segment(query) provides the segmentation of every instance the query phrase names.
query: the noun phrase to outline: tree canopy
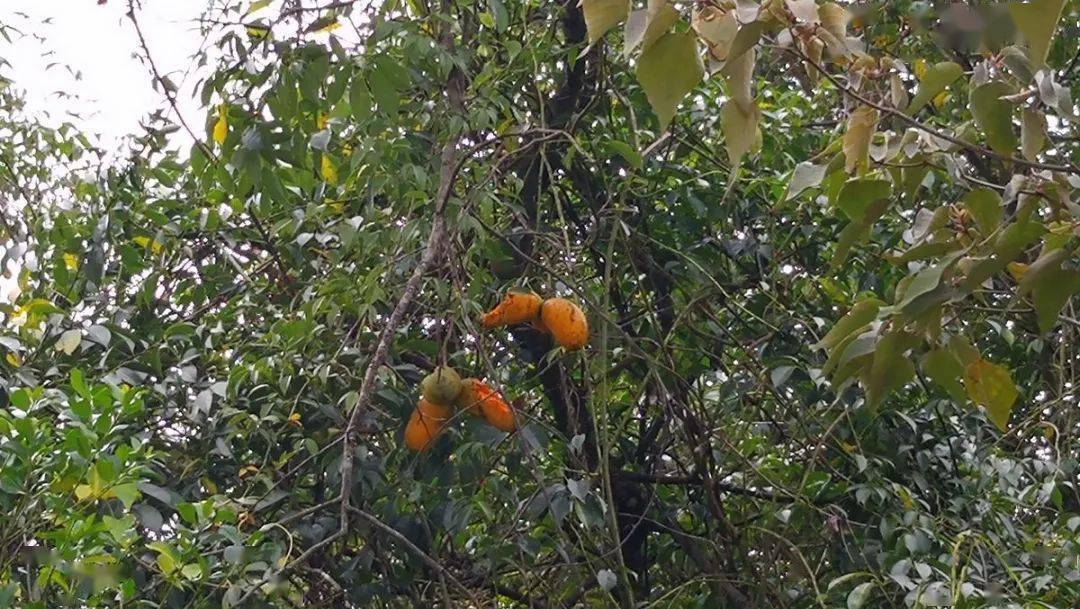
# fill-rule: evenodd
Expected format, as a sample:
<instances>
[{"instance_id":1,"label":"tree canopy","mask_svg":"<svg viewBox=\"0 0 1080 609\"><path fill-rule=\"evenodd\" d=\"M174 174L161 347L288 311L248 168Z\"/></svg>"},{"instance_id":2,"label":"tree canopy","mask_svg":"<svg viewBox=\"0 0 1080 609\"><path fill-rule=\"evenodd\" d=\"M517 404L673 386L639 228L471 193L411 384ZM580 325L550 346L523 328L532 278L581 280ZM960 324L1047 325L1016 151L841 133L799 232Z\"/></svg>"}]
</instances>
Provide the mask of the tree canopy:
<instances>
[{"instance_id":1,"label":"tree canopy","mask_svg":"<svg viewBox=\"0 0 1080 609\"><path fill-rule=\"evenodd\" d=\"M24 103L16 81L0 88L0 253L11 287L0 304L0 607L499 607L1068 608L1080 606L1080 399L1077 388L1080 270L1079 3L1057 0L1004 3L600 0L213 0L199 26L207 44L192 61L206 120L178 116L176 76L161 72L139 24L141 2L130 0L127 23L163 103L115 159L73 120L60 125ZM429 447L411 451L403 436L428 374L443 365L480 380L512 410L504 426L453 408ZM545 304L506 326L481 317L511 292ZM588 323L582 349L553 325L576 305ZM0 22L5 38L26 33Z\"/></svg>"}]
</instances>

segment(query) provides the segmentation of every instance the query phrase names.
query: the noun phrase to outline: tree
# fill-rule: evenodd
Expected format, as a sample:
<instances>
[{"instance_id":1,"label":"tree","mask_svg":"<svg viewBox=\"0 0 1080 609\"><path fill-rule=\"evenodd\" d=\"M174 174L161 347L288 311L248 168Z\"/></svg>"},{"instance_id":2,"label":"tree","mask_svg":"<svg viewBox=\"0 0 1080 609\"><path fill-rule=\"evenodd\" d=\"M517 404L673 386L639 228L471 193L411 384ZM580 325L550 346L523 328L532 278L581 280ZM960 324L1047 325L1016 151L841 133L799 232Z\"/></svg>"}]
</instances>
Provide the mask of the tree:
<instances>
[{"instance_id":1,"label":"tree","mask_svg":"<svg viewBox=\"0 0 1080 609\"><path fill-rule=\"evenodd\" d=\"M1080 54L1075 3L1051 0L995 6L910 2L851 5L807 0L681 3L604 1L372 2L212 2L205 17L204 125L175 124L158 112L122 163L106 163L76 125L42 125L9 87L0 91L0 189L5 267L19 286L0 309L4 355L0 411L0 605L27 607L385 607L442 605L448 607L1075 607L1080 599L1077 384L1078 185L1075 90ZM407 451L400 437L425 375L441 364L484 379L512 400L521 425L509 435L460 412L428 452ZM581 304L592 330L587 347L570 352L531 324L485 330L476 320L511 288ZM176 87L156 67L132 1L129 25L166 104L176 105ZM180 153L168 144L174 131L190 131L197 144Z\"/></svg>"}]
</instances>

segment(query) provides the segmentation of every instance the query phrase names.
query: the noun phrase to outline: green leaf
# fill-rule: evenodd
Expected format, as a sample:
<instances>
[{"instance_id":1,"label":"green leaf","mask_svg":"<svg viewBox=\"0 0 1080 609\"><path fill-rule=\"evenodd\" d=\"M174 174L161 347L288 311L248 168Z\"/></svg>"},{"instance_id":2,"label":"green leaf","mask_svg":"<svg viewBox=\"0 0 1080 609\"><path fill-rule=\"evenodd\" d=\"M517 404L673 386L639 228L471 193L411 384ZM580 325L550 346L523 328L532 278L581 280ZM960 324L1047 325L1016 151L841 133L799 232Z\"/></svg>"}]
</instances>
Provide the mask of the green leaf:
<instances>
[{"instance_id":1,"label":"green leaf","mask_svg":"<svg viewBox=\"0 0 1080 609\"><path fill-rule=\"evenodd\" d=\"M832 349L855 331L867 325L876 319L883 301L871 298L857 302L846 315L841 318L819 342L813 345L813 349Z\"/></svg>"},{"instance_id":2,"label":"green leaf","mask_svg":"<svg viewBox=\"0 0 1080 609\"><path fill-rule=\"evenodd\" d=\"M630 144L619 140L608 140L607 147L627 161L633 168L640 169L643 165L643 156L635 150Z\"/></svg>"},{"instance_id":3,"label":"green leaf","mask_svg":"<svg viewBox=\"0 0 1080 609\"><path fill-rule=\"evenodd\" d=\"M135 521L135 517L129 514L121 518L115 518L108 515L103 515L103 523L114 540L123 545L127 545L134 535Z\"/></svg>"},{"instance_id":4,"label":"green leaf","mask_svg":"<svg viewBox=\"0 0 1080 609\"><path fill-rule=\"evenodd\" d=\"M640 46L643 52L647 50L679 20L679 12L664 0L659 3L651 2L649 8L632 11L626 21L624 31L624 45L623 52L624 56L628 56Z\"/></svg>"},{"instance_id":5,"label":"green leaf","mask_svg":"<svg viewBox=\"0 0 1080 609\"><path fill-rule=\"evenodd\" d=\"M1080 271L1073 270L1055 269L1034 286L1032 296L1040 331L1047 332L1054 326L1058 319L1059 313L1071 297L1073 295L1080 291Z\"/></svg>"},{"instance_id":6,"label":"green leaf","mask_svg":"<svg viewBox=\"0 0 1080 609\"><path fill-rule=\"evenodd\" d=\"M1009 3L1008 9L1017 27L1022 34L1029 49L1029 58L1036 71L1044 66L1057 25L1067 0L1035 0L1026 3Z\"/></svg>"},{"instance_id":7,"label":"green leaf","mask_svg":"<svg viewBox=\"0 0 1080 609\"><path fill-rule=\"evenodd\" d=\"M607 31L627 18L630 6L629 0L581 0L581 6L586 24L589 44L593 44L602 37Z\"/></svg>"},{"instance_id":8,"label":"green leaf","mask_svg":"<svg viewBox=\"0 0 1080 609\"><path fill-rule=\"evenodd\" d=\"M930 292L937 288L945 271L951 267L953 260L947 259L943 262L923 269L915 274L899 296L900 300L897 304L897 308L902 308L909 304L918 297Z\"/></svg>"},{"instance_id":9,"label":"green leaf","mask_svg":"<svg viewBox=\"0 0 1080 609\"><path fill-rule=\"evenodd\" d=\"M871 365L863 379L867 395L867 406L872 410L876 409L888 395L901 387L914 377L914 367L904 353L915 344L914 335L899 332L891 332L880 337L875 347Z\"/></svg>"},{"instance_id":10,"label":"green leaf","mask_svg":"<svg viewBox=\"0 0 1080 609\"><path fill-rule=\"evenodd\" d=\"M1003 209L1001 197L996 191L988 188L978 188L969 192L963 199L963 204L965 208L972 217L980 233L984 236L990 235L997 229L1003 215Z\"/></svg>"},{"instance_id":11,"label":"green leaf","mask_svg":"<svg viewBox=\"0 0 1080 609\"><path fill-rule=\"evenodd\" d=\"M840 233L833 256L830 262L830 267L836 269L846 260L848 254L853 246L867 238L873 225L884 213L888 206L888 200L884 199L873 203L867 208L861 221L850 222Z\"/></svg>"},{"instance_id":12,"label":"green leaf","mask_svg":"<svg viewBox=\"0 0 1080 609\"><path fill-rule=\"evenodd\" d=\"M1012 122L1015 104L1000 98L1014 93L1012 86L1003 81L992 81L977 87L970 92L969 107L976 123L985 134L989 146L996 152L1003 155L1012 156L1017 146L1017 139Z\"/></svg>"},{"instance_id":13,"label":"green leaf","mask_svg":"<svg viewBox=\"0 0 1080 609\"><path fill-rule=\"evenodd\" d=\"M1021 146L1023 155L1026 159L1034 161L1045 145L1046 139L1047 122L1045 114L1039 110L1032 108L1023 108L1021 115Z\"/></svg>"},{"instance_id":14,"label":"green leaf","mask_svg":"<svg viewBox=\"0 0 1080 609\"><path fill-rule=\"evenodd\" d=\"M164 542L153 542L146 545L149 549L158 552L157 560L157 564L161 571L167 575L173 573L179 565L180 561L178 556L173 548Z\"/></svg>"},{"instance_id":15,"label":"green leaf","mask_svg":"<svg viewBox=\"0 0 1080 609\"><path fill-rule=\"evenodd\" d=\"M190 563L181 568L181 574L187 579L193 581L200 579L202 576L202 567L197 563Z\"/></svg>"},{"instance_id":16,"label":"green leaf","mask_svg":"<svg viewBox=\"0 0 1080 609\"><path fill-rule=\"evenodd\" d=\"M727 101L721 109L721 125L729 161L733 168L739 165L743 156L753 148L757 138L758 124L760 113L756 105L751 105L748 112L733 101Z\"/></svg>"},{"instance_id":17,"label":"green leaf","mask_svg":"<svg viewBox=\"0 0 1080 609\"><path fill-rule=\"evenodd\" d=\"M349 104L352 115L359 121L364 121L371 117L372 113L372 99L367 84L361 75L355 74L350 84L349 97Z\"/></svg>"},{"instance_id":18,"label":"green leaf","mask_svg":"<svg viewBox=\"0 0 1080 609\"><path fill-rule=\"evenodd\" d=\"M890 198L891 192L891 181L879 179L851 179L844 183L837 197L837 206L852 220L858 222L863 220L870 205L881 200Z\"/></svg>"},{"instance_id":19,"label":"green leaf","mask_svg":"<svg viewBox=\"0 0 1080 609\"><path fill-rule=\"evenodd\" d=\"M819 186L824 178L828 165L817 165L810 162L804 162L797 164L788 183L783 200L787 200L796 196L808 188L813 188Z\"/></svg>"},{"instance_id":20,"label":"green leaf","mask_svg":"<svg viewBox=\"0 0 1080 609\"><path fill-rule=\"evenodd\" d=\"M873 590L874 582L865 582L855 587L848 595L846 601L847 609L861 609L869 598Z\"/></svg>"},{"instance_id":21,"label":"green leaf","mask_svg":"<svg viewBox=\"0 0 1080 609\"><path fill-rule=\"evenodd\" d=\"M704 77L704 69L696 47L696 37L688 32L666 34L640 56L636 70L636 76L660 122L661 129L665 129L672 119L680 102Z\"/></svg>"},{"instance_id":22,"label":"green leaf","mask_svg":"<svg viewBox=\"0 0 1080 609\"><path fill-rule=\"evenodd\" d=\"M975 403L985 408L989 419L1002 431L1007 431L1008 423L1013 405L1019 394L1007 369L981 358L965 367L965 384L969 398Z\"/></svg>"},{"instance_id":23,"label":"green leaf","mask_svg":"<svg viewBox=\"0 0 1080 609\"><path fill-rule=\"evenodd\" d=\"M916 113L943 91L963 74L963 68L955 62L939 62L928 69L921 79L918 91L905 110L905 114L912 115Z\"/></svg>"},{"instance_id":24,"label":"green leaf","mask_svg":"<svg viewBox=\"0 0 1080 609\"><path fill-rule=\"evenodd\" d=\"M133 503L141 497L141 494L136 483L126 483L112 486L109 493L119 499L124 505L126 509L130 509Z\"/></svg>"},{"instance_id":25,"label":"green leaf","mask_svg":"<svg viewBox=\"0 0 1080 609\"><path fill-rule=\"evenodd\" d=\"M964 375L964 368L956 354L947 348L937 348L926 353L920 362L920 366L933 382L944 389L956 402L963 403L966 399L964 387L961 381Z\"/></svg>"},{"instance_id":26,"label":"green leaf","mask_svg":"<svg viewBox=\"0 0 1080 609\"><path fill-rule=\"evenodd\" d=\"M976 347L963 335L953 335L948 342L948 349L955 355L962 365L966 366L978 360L981 356Z\"/></svg>"}]
</instances>

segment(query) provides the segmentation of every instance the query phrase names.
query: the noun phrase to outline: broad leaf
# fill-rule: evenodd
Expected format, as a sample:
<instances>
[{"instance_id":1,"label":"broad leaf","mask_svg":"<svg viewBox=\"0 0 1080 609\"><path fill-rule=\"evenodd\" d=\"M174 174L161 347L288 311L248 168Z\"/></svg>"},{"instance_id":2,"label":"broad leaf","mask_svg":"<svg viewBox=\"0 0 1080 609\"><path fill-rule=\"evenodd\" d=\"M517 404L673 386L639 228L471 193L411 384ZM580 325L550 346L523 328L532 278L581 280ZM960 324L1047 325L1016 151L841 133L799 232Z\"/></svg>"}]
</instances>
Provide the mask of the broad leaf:
<instances>
[{"instance_id":1,"label":"broad leaf","mask_svg":"<svg viewBox=\"0 0 1080 609\"><path fill-rule=\"evenodd\" d=\"M658 3L651 3L647 9L641 9L633 11L626 20L624 32L624 45L623 54L627 56L640 47L643 52L647 50L679 20L679 12L665 1Z\"/></svg>"},{"instance_id":2,"label":"broad leaf","mask_svg":"<svg viewBox=\"0 0 1080 609\"><path fill-rule=\"evenodd\" d=\"M1009 11L1019 30L1023 35L1029 49L1029 57L1036 70L1044 66L1057 25L1067 0L1034 0L1026 3L1019 3L1015 2L1008 5Z\"/></svg>"},{"instance_id":3,"label":"broad leaf","mask_svg":"<svg viewBox=\"0 0 1080 609\"><path fill-rule=\"evenodd\" d=\"M842 147L845 157L845 171L849 173L864 173L869 163L869 152L871 140L876 130L880 112L874 108L864 105L859 107L850 114L847 124L847 129L843 137Z\"/></svg>"},{"instance_id":4,"label":"broad leaf","mask_svg":"<svg viewBox=\"0 0 1080 609\"><path fill-rule=\"evenodd\" d=\"M622 22L628 16L630 4L629 0L581 0L580 4L585 19L589 43L593 44L601 38L608 30Z\"/></svg>"},{"instance_id":5,"label":"broad leaf","mask_svg":"<svg viewBox=\"0 0 1080 609\"><path fill-rule=\"evenodd\" d=\"M906 114L914 114L935 98L963 74L963 68L956 63L947 61L938 63L927 69L925 73L920 79L919 89L905 110Z\"/></svg>"},{"instance_id":6,"label":"broad leaf","mask_svg":"<svg viewBox=\"0 0 1080 609\"><path fill-rule=\"evenodd\" d=\"M992 81L972 89L969 101L969 106L975 121L986 136L987 142L992 149L1002 155L1012 156L1017 146L1017 141L1012 122L1015 104L1001 98L1015 92L1009 84L1003 81Z\"/></svg>"},{"instance_id":7,"label":"broad leaf","mask_svg":"<svg viewBox=\"0 0 1080 609\"><path fill-rule=\"evenodd\" d=\"M994 190L987 188L978 188L969 192L963 199L964 206L973 219L980 233L985 236L992 234L999 226L1003 213L1002 201L1000 195Z\"/></svg>"},{"instance_id":8,"label":"broad leaf","mask_svg":"<svg viewBox=\"0 0 1080 609\"><path fill-rule=\"evenodd\" d=\"M1008 423L1013 406L1019 394L1007 369L981 358L965 367L965 385L968 395L972 402L985 408L989 418L1001 431L1007 431Z\"/></svg>"},{"instance_id":9,"label":"broad leaf","mask_svg":"<svg viewBox=\"0 0 1080 609\"><path fill-rule=\"evenodd\" d=\"M661 129L665 129L674 116L676 108L681 101L703 78L704 70L696 48L695 36L688 32L666 34L640 56L636 70L636 76L660 122Z\"/></svg>"},{"instance_id":10,"label":"broad leaf","mask_svg":"<svg viewBox=\"0 0 1080 609\"><path fill-rule=\"evenodd\" d=\"M891 194L891 181L879 179L858 178L847 181L841 189L837 197L837 205L852 221L862 221L870 205L881 200L887 200Z\"/></svg>"}]
</instances>

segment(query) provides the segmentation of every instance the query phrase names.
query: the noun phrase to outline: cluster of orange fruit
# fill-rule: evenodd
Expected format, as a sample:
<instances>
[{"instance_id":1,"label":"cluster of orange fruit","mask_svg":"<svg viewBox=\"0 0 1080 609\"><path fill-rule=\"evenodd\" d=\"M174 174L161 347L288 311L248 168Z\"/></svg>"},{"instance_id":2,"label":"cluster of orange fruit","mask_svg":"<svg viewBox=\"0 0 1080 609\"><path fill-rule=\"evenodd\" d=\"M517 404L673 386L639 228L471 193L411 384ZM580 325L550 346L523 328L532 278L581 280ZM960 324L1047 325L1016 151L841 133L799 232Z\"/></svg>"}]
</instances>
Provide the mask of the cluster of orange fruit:
<instances>
[{"instance_id":1,"label":"cluster of orange fruit","mask_svg":"<svg viewBox=\"0 0 1080 609\"><path fill-rule=\"evenodd\" d=\"M589 332L587 320L581 308L573 302L563 298L553 298L545 300L535 293L517 292L508 292L502 301L492 310L482 317L481 322L485 328L529 323L542 332L550 333L558 344L567 349L574 350L582 347L588 342Z\"/></svg>"},{"instance_id":2,"label":"cluster of orange fruit","mask_svg":"<svg viewBox=\"0 0 1080 609\"><path fill-rule=\"evenodd\" d=\"M481 380L474 378L461 379L453 368L443 366L437 368L420 382L422 396L413 412L405 429L404 438L406 445L414 451L424 451L430 448L445 428L452 417L454 409L465 410L474 415L481 417L489 424L503 431L511 432L516 429L515 415L511 407L496 390Z\"/></svg>"},{"instance_id":3,"label":"cluster of orange fruit","mask_svg":"<svg viewBox=\"0 0 1080 609\"><path fill-rule=\"evenodd\" d=\"M499 393L486 383L476 378L461 378L453 368L441 365L421 381L421 398L411 415L404 432L405 444L414 451L427 451L443 431L452 417L454 409L465 410L484 419L487 423L503 431L512 432L517 428L514 410ZM587 343L589 335L588 323L581 308L571 301L561 298L543 299L534 293L508 292L497 306L483 316L481 323L486 328L529 323L544 333L550 333L558 344L567 349L580 349Z\"/></svg>"}]
</instances>

